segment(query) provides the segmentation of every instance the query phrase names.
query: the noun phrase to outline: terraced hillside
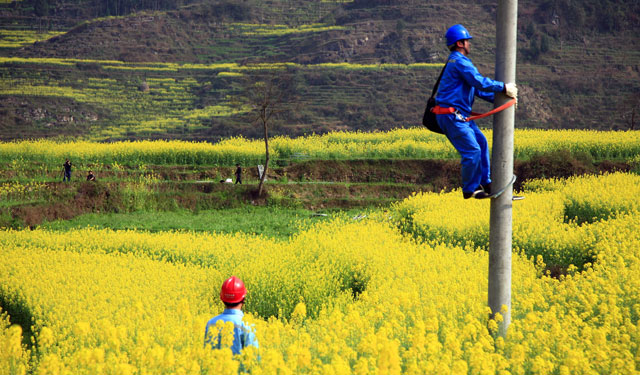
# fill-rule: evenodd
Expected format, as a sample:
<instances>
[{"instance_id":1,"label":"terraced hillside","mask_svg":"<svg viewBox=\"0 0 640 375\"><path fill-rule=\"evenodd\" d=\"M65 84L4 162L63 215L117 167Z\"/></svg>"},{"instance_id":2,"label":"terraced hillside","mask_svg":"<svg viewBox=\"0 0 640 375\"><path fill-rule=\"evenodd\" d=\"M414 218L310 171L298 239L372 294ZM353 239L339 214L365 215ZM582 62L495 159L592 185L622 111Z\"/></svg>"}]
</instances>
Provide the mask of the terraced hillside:
<instances>
[{"instance_id":1,"label":"terraced hillside","mask_svg":"<svg viewBox=\"0 0 640 375\"><path fill-rule=\"evenodd\" d=\"M28 1L2 4L0 57L0 139L63 136L81 136L99 140L158 138L211 140L240 135L257 138L261 131L251 123L246 108L238 105L238 100L248 89L246 82L259 81L274 75L295 80L296 107L272 126L273 134L297 135L338 130L381 130L418 125L425 99L447 53L442 36L448 26L463 21L475 36L471 56L483 74L493 76L495 37L495 4L490 2L358 1L345 2L278 0L253 0L249 1L209 1L129 13L123 7L116 17L92 18L105 12L92 6L83 11L60 9L35 17L35 6ZM518 80L521 91L516 123L518 127L557 128L627 129L636 125L640 103L640 51L620 46L622 40L633 46L639 38L638 4L610 1L596 7L590 0L574 1L520 2ZM86 20L73 28L62 20ZM617 15L608 24L606 14ZM488 104L479 103L479 110L488 109ZM491 126L491 120L483 120L482 126Z\"/></svg>"}]
</instances>

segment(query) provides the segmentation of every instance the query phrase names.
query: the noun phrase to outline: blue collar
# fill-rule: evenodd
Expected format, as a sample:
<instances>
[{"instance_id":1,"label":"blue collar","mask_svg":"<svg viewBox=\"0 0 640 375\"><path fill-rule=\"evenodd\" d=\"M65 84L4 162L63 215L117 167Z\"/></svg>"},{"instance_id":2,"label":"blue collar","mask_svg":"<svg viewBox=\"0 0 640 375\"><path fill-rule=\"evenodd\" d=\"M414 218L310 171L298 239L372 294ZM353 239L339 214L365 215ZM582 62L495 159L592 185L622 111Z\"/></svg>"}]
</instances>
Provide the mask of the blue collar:
<instances>
[{"instance_id":1,"label":"blue collar","mask_svg":"<svg viewBox=\"0 0 640 375\"><path fill-rule=\"evenodd\" d=\"M238 315L242 317L244 314L242 310L238 309L225 309L222 314L227 315Z\"/></svg>"},{"instance_id":2,"label":"blue collar","mask_svg":"<svg viewBox=\"0 0 640 375\"><path fill-rule=\"evenodd\" d=\"M454 51L450 53L449 59L454 58L461 58L465 59L470 60L469 58L460 52L458 51Z\"/></svg>"}]
</instances>

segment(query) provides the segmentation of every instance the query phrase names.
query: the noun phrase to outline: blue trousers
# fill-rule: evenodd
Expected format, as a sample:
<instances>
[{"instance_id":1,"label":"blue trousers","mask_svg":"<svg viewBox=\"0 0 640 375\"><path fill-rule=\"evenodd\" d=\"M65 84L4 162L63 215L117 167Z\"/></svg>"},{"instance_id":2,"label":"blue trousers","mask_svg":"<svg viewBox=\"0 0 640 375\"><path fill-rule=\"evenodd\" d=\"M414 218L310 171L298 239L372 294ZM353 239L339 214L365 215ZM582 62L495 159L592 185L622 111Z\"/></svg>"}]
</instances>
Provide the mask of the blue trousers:
<instances>
[{"instance_id":1,"label":"blue trousers","mask_svg":"<svg viewBox=\"0 0 640 375\"><path fill-rule=\"evenodd\" d=\"M490 159L487 140L474 121L465 122L458 118L453 114L437 115L438 123L451 143L461 156L462 176L462 190L466 193L472 193L478 188L480 184L487 184L491 182L490 175Z\"/></svg>"}]
</instances>

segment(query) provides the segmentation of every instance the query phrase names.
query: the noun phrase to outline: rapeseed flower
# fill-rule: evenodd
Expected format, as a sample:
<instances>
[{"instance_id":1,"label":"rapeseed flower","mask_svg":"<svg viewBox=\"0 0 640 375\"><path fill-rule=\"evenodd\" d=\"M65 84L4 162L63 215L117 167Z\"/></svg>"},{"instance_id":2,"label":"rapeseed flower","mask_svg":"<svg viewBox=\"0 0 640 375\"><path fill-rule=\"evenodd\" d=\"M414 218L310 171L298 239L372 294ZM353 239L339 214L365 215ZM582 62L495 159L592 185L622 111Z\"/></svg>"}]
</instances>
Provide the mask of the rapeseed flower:
<instances>
[{"instance_id":1,"label":"rapeseed flower","mask_svg":"<svg viewBox=\"0 0 640 375\"><path fill-rule=\"evenodd\" d=\"M284 242L257 236L213 233L116 231L87 228L59 232L41 229L0 231L0 294L7 305L21 308L33 317L34 346L22 346L21 329L6 322L0 329L0 367L42 374L161 373L207 373L236 374L241 368L254 374L291 373L375 373L582 374L636 373L640 367L639 346L640 244L639 215L636 203L613 198L638 184L636 175L616 174L540 183L547 188L526 191L527 200L514 204L514 241L511 324L505 338L494 335L500 317L490 321L487 305L486 202L470 202L464 211L459 208L460 196L418 194L397 205L391 218L373 215L362 221L340 219L311 225ZM204 324L223 309L217 295L222 281L231 273L243 278L248 289L245 319L254 326L260 349L250 348L235 358L229 349L212 350L204 347ZM596 221L566 218L566 207L571 204L593 207L600 214ZM607 212L598 195L572 193L593 185L602 186L619 208ZM541 267L577 260L562 279L543 275ZM446 227L433 217L449 220L446 215L473 215L480 224L448 221Z\"/></svg>"}]
</instances>

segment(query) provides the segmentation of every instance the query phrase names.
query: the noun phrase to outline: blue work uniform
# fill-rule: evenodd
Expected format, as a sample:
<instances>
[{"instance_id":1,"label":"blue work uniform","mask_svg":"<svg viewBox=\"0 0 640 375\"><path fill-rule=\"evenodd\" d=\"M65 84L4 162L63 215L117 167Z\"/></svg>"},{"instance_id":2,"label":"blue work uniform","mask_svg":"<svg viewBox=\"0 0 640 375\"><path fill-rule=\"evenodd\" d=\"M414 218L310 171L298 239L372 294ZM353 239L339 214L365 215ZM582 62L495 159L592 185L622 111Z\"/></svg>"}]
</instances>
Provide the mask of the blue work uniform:
<instances>
[{"instance_id":1,"label":"blue work uniform","mask_svg":"<svg viewBox=\"0 0 640 375\"><path fill-rule=\"evenodd\" d=\"M221 349L221 341L220 334L209 330L215 330L217 321L230 322L234 323L234 339L231 348L233 354L240 354L243 349L248 346L251 345L258 347L258 343L252 328L242 321L244 314L240 309L225 309L223 313L209 320L207 323L205 331L205 346L209 345L212 349Z\"/></svg>"},{"instance_id":2,"label":"blue work uniform","mask_svg":"<svg viewBox=\"0 0 640 375\"><path fill-rule=\"evenodd\" d=\"M493 103L495 93L504 91L504 83L484 77L480 74L469 58L456 50L450 54L447 65L443 73L436 98L436 104L442 107L452 107L458 110L459 114L449 114L437 115L437 122L449 140L461 156L463 193L473 193L482 184L490 184L490 160L487 140L474 121L465 122L464 117L470 116L475 96Z\"/></svg>"}]
</instances>

